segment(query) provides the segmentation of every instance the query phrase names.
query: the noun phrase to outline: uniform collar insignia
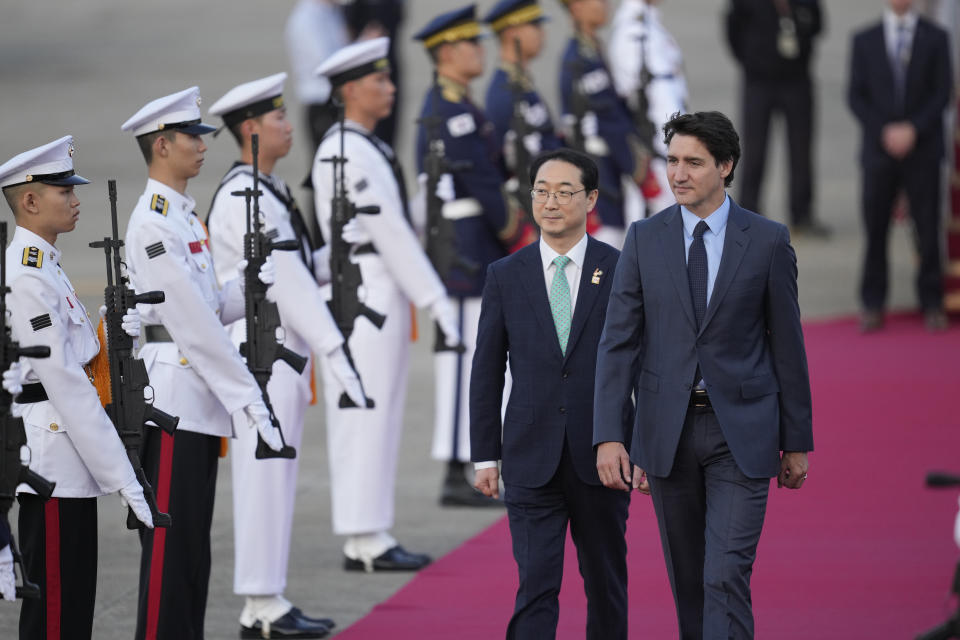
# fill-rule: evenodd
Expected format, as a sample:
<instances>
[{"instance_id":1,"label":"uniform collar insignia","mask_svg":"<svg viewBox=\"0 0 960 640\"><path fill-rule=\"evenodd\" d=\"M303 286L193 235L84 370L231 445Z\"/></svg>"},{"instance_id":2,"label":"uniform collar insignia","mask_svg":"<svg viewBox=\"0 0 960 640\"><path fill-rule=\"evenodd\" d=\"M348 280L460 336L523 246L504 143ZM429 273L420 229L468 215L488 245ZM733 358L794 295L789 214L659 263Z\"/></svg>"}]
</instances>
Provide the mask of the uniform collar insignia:
<instances>
[{"instance_id":1,"label":"uniform collar insignia","mask_svg":"<svg viewBox=\"0 0 960 640\"><path fill-rule=\"evenodd\" d=\"M464 98L468 96L468 87L444 76L438 76L437 82L441 89L444 99L456 103L461 102Z\"/></svg>"}]
</instances>

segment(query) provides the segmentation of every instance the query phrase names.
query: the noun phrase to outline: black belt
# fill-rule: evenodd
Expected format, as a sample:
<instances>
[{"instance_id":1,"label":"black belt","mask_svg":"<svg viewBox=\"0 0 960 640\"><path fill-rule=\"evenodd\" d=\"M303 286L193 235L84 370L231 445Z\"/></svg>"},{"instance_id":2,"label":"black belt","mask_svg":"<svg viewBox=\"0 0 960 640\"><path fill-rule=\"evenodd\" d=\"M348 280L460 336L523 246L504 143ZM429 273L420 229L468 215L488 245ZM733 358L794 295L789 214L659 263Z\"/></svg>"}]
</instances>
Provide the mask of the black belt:
<instances>
[{"instance_id":1,"label":"black belt","mask_svg":"<svg viewBox=\"0 0 960 640\"><path fill-rule=\"evenodd\" d=\"M712 409L712 404L710 398L705 389L695 388L690 395L689 406L690 408L703 409Z\"/></svg>"},{"instance_id":2,"label":"black belt","mask_svg":"<svg viewBox=\"0 0 960 640\"><path fill-rule=\"evenodd\" d=\"M48 400L48 396L42 384L38 382L23 385L21 393L14 398L14 401L20 404L30 404L42 402Z\"/></svg>"},{"instance_id":3,"label":"black belt","mask_svg":"<svg viewBox=\"0 0 960 640\"><path fill-rule=\"evenodd\" d=\"M142 334L146 343L174 342L171 336L164 326L160 325L144 325L142 328Z\"/></svg>"},{"instance_id":4,"label":"black belt","mask_svg":"<svg viewBox=\"0 0 960 640\"><path fill-rule=\"evenodd\" d=\"M376 248L372 243L366 243L358 246L352 251L353 255L379 254Z\"/></svg>"}]
</instances>

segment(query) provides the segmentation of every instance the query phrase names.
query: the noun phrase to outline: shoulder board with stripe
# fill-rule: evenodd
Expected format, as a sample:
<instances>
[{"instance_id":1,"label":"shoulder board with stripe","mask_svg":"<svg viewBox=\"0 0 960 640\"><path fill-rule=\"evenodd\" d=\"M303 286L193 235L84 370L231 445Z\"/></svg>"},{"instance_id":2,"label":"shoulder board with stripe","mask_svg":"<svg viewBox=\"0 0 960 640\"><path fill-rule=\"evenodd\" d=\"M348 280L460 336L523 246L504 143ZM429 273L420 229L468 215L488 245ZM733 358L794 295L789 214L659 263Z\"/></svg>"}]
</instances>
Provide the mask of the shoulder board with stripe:
<instances>
[{"instance_id":1,"label":"shoulder board with stripe","mask_svg":"<svg viewBox=\"0 0 960 640\"><path fill-rule=\"evenodd\" d=\"M151 210L165 216L167 215L168 203L164 197L158 194L153 194L150 205Z\"/></svg>"},{"instance_id":2,"label":"shoulder board with stripe","mask_svg":"<svg viewBox=\"0 0 960 640\"><path fill-rule=\"evenodd\" d=\"M41 269L43 261L43 251L36 247L30 247L23 248L22 263L24 266L28 266Z\"/></svg>"}]
</instances>

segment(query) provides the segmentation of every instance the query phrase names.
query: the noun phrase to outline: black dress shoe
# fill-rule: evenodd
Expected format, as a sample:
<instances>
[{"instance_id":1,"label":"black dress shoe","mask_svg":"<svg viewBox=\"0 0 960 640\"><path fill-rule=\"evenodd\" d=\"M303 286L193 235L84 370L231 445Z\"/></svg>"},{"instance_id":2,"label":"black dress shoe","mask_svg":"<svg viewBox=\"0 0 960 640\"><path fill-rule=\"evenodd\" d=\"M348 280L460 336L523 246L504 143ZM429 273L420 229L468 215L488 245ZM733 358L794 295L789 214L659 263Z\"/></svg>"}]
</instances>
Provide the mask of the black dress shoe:
<instances>
[{"instance_id":1,"label":"black dress shoe","mask_svg":"<svg viewBox=\"0 0 960 640\"><path fill-rule=\"evenodd\" d=\"M480 507L503 507L503 501L486 496L478 491L463 478L455 478L448 475L441 490L440 503L443 506Z\"/></svg>"},{"instance_id":2,"label":"black dress shoe","mask_svg":"<svg viewBox=\"0 0 960 640\"><path fill-rule=\"evenodd\" d=\"M401 545L396 545L371 561L369 566L361 559L344 558L344 569L348 571L366 571L370 572L383 571L416 571L422 569L432 561L431 557L425 554L407 552Z\"/></svg>"},{"instance_id":3,"label":"black dress shoe","mask_svg":"<svg viewBox=\"0 0 960 640\"><path fill-rule=\"evenodd\" d=\"M241 625L240 638L295 638L308 639L323 638L328 635L333 625L332 620L306 618L299 609L294 607L278 619L265 625L258 620L250 627ZM324 622L328 621L330 625Z\"/></svg>"},{"instance_id":4,"label":"black dress shoe","mask_svg":"<svg viewBox=\"0 0 960 640\"><path fill-rule=\"evenodd\" d=\"M336 625L335 621L330 618L314 618L303 613L302 610L297 607L292 607L289 613L295 617L314 624L326 626L329 629L333 629Z\"/></svg>"}]
</instances>

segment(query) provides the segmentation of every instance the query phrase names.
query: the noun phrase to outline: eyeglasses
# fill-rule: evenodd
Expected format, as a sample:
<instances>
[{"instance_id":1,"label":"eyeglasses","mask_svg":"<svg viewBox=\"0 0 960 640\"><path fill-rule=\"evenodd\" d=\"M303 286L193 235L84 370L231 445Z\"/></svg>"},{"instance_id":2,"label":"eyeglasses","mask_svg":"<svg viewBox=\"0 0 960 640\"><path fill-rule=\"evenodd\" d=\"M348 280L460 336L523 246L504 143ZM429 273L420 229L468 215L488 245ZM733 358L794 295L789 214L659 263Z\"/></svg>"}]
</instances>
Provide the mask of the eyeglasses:
<instances>
[{"instance_id":1,"label":"eyeglasses","mask_svg":"<svg viewBox=\"0 0 960 640\"><path fill-rule=\"evenodd\" d=\"M551 192L545 189L538 189L536 188L531 190L531 196L534 201L540 203L547 203L551 195L555 196L556 200L559 205L566 205L571 202L575 194L586 191L585 188L575 191L560 190L562 191Z\"/></svg>"}]
</instances>

